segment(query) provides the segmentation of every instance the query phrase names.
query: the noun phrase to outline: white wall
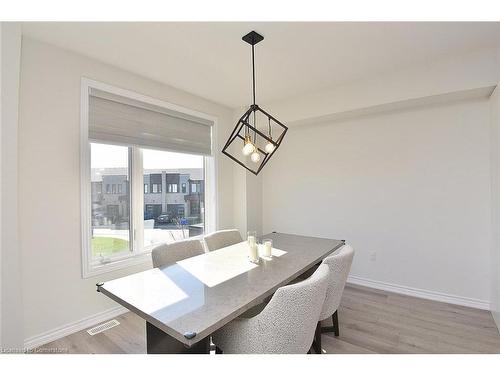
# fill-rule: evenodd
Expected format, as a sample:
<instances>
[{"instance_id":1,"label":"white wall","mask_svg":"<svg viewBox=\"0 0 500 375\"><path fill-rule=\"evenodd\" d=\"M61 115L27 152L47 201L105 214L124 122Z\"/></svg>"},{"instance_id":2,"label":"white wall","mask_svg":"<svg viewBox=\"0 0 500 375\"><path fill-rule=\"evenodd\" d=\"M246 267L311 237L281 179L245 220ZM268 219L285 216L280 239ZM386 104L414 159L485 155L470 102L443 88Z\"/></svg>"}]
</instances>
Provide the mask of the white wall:
<instances>
[{"instance_id":1,"label":"white wall","mask_svg":"<svg viewBox=\"0 0 500 375\"><path fill-rule=\"evenodd\" d=\"M300 96L264 104L263 108L285 123L291 125L297 124L304 120L308 123L311 118L325 116L335 113L340 113L392 103L443 94L490 86L495 86L500 79L499 62L500 55L498 49L485 49L441 60L430 61L425 64L420 63L415 66L392 71L341 85L334 88L313 93L305 93Z\"/></svg>"},{"instance_id":2,"label":"white wall","mask_svg":"<svg viewBox=\"0 0 500 375\"><path fill-rule=\"evenodd\" d=\"M351 274L363 278L457 297L467 303L487 305L490 298L489 269L490 213L489 120L488 100L484 98L374 115L321 125L292 127L279 150L263 171L263 232L275 230L348 240L357 249ZM290 112L297 110L291 105Z\"/></svg>"},{"instance_id":3,"label":"white wall","mask_svg":"<svg viewBox=\"0 0 500 375\"><path fill-rule=\"evenodd\" d=\"M245 238L248 231L256 231L258 236L262 234L262 184L261 173L257 176L235 163L233 175L234 183L234 227L240 231L241 235Z\"/></svg>"},{"instance_id":4,"label":"white wall","mask_svg":"<svg viewBox=\"0 0 500 375\"><path fill-rule=\"evenodd\" d=\"M233 162L233 193L234 203L233 207L234 211L233 217L234 221L234 227L240 231L241 235L245 238L248 231L256 231L258 235L262 235L262 173L257 176L248 171L237 163ZM233 127L237 123L241 116L248 108L241 107L233 110Z\"/></svg>"},{"instance_id":5,"label":"white wall","mask_svg":"<svg viewBox=\"0 0 500 375\"><path fill-rule=\"evenodd\" d=\"M25 310L24 315L25 337L29 339L109 309L116 305L109 299L95 292L95 283L138 271L148 266L135 267L85 280L81 279L80 218L79 140L80 132L80 80L83 76L137 92L219 117L218 139L220 148L232 125L232 110L184 92L98 62L25 37L22 46L19 133L19 186L20 244L22 255ZM227 158L218 157L219 228L233 227L233 202L232 179L233 165Z\"/></svg>"},{"instance_id":6,"label":"white wall","mask_svg":"<svg viewBox=\"0 0 500 375\"><path fill-rule=\"evenodd\" d=\"M492 237L491 260L491 311L497 325L500 330L500 89L497 87L490 98L491 128L490 138L491 142L491 171L492 221Z\"/></svg>"},{"instance_id":7,"label":"white wall","mask_svg":"<svg viewBox=\"0 0 500 375\"><path fill-rule=\"evenodd\" d=\"M484 49L370 77L320 92L303 94L299 96L263 104L264 108L291 127L283 144L263 171L263 233L273 230L291 231L359 240L361 245L356 258L352 274L357 275L357 282L427 297L486 308L490 300L489 267L490 255L485 249L491 230L485 221L488 210L485 206L489 197L489 160L484 159L489 152L485 125L489 118L484 102L474 106L483 108L473 112L468 103L475 103L471 98L488 95L500 79L499 49ZM465 232L478 239L474 259L464 258L448 263L447 254ZM459 161L481 179L473 183L460 174ZM452 118L460 112L445 113L445 107L470 108L461 118ZM433 184L417 189L422 174L433 178ZM433 259L428 254L440 246L447 247ZM373 212L386 201L397 202L378 212ZM408 246L403 237L416 237L417 241ZM393 243L390 250L381 250L384 243ZM471 155L465 156L459 152L471 148ZM290 198L301 200L299 204L286 202ZM469 132L474 143L465 143ZM473 270L473 276L467 274L469 263ZM319 212L319 224L315 221L314 212ZM428 201L436 203L434 207L422 204ZM423 246L424 237L433 240ZM435 137L442 137L442 142L437 145ZM465 129L467 134L457 133L458 129ZM444 187L452 192L450 200ZM377 252L376 261L368 261ZM444 124L435 123L443 116ZM450 107L443 103L457 102ZM414 206L405 207L405 200ZM324 217L331 217L330 221L324 222ZM460 157L452 158L454 151ZM467 189L476 194L473 198ZM404 223L412 223L413 229ZM464 243L459 248L463 253ZM409 125L398 125L402 121Z\"/></svg>"},{"instance_id":8,"label":"white wall","mask_svg":"<svg viewBox=\"0 0 500 375\"><path fill-rule=\"evenodd\" d=\"M264 234L262 224L262 199L263 201L262 192L262 172L256 176L252 173L246 171L246 176L247 182L246 186L247 222L247 231L256 231L258 236Z\"/></svg>"},{"instance_id":9,"label":"white wall","mask_svg":"<svg viewBox=\"0 0 500 375\"><path fill-rule=\"evenodd\" d=\"M1 300L0 316L1 334L0 347L9 348L23 348L22 300L22 289L20 259L18 240L18 151L17 147L18 131L18 119L19 79L21 48L21 29L19 24L13 23L1 23L1 88L1 177L0 197L1 213Z\"/></svg>"},{"instance_id":10,"label":"white wall","mask_svg":"<svg viewBox=\"0 0 500 375\"><path fill-rule=\"evenodd\" d=\"M2 281L3 274L2 269L2 253L3 249L2 244L3 240L2 231L2 216L0 213L0 347L2 347L3 339L2 340L3 335L2 326L3 325L2 314L3 305L2 300L2 288L3 284ZM3 204L2 199L2 180L3 182L1 165L3 160L2 155L2 149L3 151L2 142L2 128L3 124L2 117L2 100L0 99L0 212L2 212ZM2 36L3 23L0 23L0 98L1 98L3 90L2 83L2 71L1 66L3 65Z\"/></svg>"},{"instance_id":11,"label":"white wall","mask_svg":"<svg viewBox=\"0 0 500 375\"><path fill-rule=\"evenodd\" d=\"M234 228L238 229L243 237L244 237L247 231L247 208L246 204L247 190L247 179L245 170L236 163L234 163L233 170L233 208Z\"/></svg>"}]
</instances>

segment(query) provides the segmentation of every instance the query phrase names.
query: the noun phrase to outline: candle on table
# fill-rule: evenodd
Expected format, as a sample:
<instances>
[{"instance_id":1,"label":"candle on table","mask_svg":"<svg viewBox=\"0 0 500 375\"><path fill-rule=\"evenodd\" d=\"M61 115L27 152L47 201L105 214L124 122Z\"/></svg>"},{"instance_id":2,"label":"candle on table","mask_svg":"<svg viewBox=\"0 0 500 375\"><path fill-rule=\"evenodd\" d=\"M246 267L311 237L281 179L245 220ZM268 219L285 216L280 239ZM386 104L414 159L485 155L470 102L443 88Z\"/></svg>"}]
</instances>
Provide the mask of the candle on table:
<instances>
[{"instance_id":1,"label":"candle on table","mask_svg":"<svg viewBox=\"0 0 500 375\"><path fill-rule=\"evenodd\" d=\"M255 244L256 244L256 239L257 235L256 231L251 231L247 232L247 240L249 245L251 246Z\"/></svg>"},{"instance_id":2,"label":"candle on table","mask_svg":"<svg viewBox=\"0 0 500 375\"><path fill-rule=\"evenodd\" d=\"M256 241L255 242L255 237L253 236L248 236L248 242L250 246L254 245Z\"/></svg>"},{"instance_id":3,"label":"candle on table","mask_svg":"<svg viewBox=\"0 0 500 375\"><path fill-rule=\"evenodd\" d=\"M264 249L264 256L269 257L273 256L272 255L272 240L266 239L263 241Z\"/></svg>"},{"instance_id":4,"label":"candle on table","mask_svg":"<svg viewBox=\"0 0 500 375\"><path fill-rule=\"evenodd\" d=\"M258 250L257 244L254 243L250 245L250 255L249 257L251 261L255 262L259 259Z\"/></svg>"}]
</instances>

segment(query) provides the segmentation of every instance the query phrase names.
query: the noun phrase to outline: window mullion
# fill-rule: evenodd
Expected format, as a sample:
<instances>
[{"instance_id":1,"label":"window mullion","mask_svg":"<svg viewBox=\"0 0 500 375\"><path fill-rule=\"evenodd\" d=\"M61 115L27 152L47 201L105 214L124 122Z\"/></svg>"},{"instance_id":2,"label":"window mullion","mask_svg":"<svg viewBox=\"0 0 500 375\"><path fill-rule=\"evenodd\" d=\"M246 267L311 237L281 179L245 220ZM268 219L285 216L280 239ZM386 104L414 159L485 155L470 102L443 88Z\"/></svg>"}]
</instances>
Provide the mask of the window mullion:
<instances>
[{"instance_id":1,"label":"window mullion","mask_svg":"<svg viewBox=\"0 0 500 375\"><path fill-rule=\"evenodd\" d=\"M133 234L133 253L141 253L144 249L144 203L143 168L142 155L142 151L139 147L133 146L132 148L132 161L131 174L132 184L131 204L133 208L131 220L133 228L132 232Z\"/></svg>"}]
</instances>

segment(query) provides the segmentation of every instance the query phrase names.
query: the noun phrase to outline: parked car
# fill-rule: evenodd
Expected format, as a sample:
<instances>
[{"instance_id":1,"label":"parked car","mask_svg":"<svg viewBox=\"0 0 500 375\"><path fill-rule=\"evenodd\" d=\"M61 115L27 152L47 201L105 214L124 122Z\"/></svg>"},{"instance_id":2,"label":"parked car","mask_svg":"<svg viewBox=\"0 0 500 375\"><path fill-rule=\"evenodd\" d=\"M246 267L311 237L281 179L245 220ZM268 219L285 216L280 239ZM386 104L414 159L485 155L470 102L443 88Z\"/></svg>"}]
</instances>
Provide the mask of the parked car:
<instances>
[{"instance_id":1,"label":"parked car","mask_svg":"<svg viewBox=\"0 0 500 375\"><path fill-rule=\"evenodd\" d=\"M144 220L149 220L154 219L154 214L150 212L144 212Z\"/></svg>"},{"instance_id":2,"label":"parked car","mask_svg":"<svg viewBox=\"0 0 500 375\"><path fill-rule=\"evenodd\" d=\"M155 223L160 224L165 224L170 223L171 220L169 215L167 214L162 214L155 219Z\"/></svg>"}]
</instances>

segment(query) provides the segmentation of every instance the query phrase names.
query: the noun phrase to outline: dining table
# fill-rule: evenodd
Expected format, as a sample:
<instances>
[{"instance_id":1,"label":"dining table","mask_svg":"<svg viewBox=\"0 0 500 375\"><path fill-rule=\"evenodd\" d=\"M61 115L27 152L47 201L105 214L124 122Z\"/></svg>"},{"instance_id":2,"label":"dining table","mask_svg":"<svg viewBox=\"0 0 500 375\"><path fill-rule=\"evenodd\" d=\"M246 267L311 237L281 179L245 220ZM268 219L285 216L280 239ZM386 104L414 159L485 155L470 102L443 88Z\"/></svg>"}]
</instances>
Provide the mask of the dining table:
<instances>
[{"instance_id":1,"label":"dining table","mask_svg":"<svg viewBox=\"0 0 500 375\"><path fill-rule=\"evenodd\" d=\"M277 289L288 284L300 276L310 271L326 257L344 245L346 241L340 240L274 232L259 237L272 240L271 257L264 256L260 248L258 262L249 261L249 244L245 241L182 260L164 267L151 269L112 280L97 283L97 291L110 298L145 320L147 353L210 353L210 335L255 306L269 299Z\"/></svg>"}]
</instances>

